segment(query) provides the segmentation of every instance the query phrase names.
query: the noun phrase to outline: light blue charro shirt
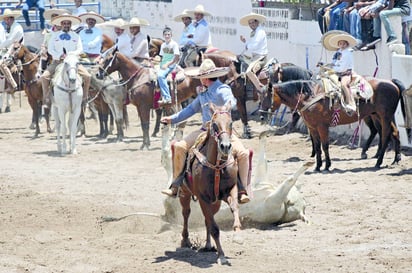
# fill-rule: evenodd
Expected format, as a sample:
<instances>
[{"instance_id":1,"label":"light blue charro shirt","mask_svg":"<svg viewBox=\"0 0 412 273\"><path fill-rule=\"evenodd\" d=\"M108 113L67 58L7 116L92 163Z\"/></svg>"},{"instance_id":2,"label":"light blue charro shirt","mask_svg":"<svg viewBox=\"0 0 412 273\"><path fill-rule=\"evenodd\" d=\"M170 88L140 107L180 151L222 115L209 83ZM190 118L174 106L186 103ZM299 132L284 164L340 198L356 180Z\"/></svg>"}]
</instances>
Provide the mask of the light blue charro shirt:
<instances>
[{"instance_id":1,"label":"light blue charro shirt","mask_svg":"<svg viewBox=\"0 0 412 273\"><path fill-rule=\"evenodd\" d=\"M222 83L217 79L206 91L199 94L197 96L187 107L183 109L179 112L171 116L171 123L173 124L181 122L187 119L200 111L202 114L202 123L204 129L207 122L211 120L212 114L209 107L209 102L211 102L218 106L222 106L230 101L233 109L236 105L236 99L233 95L231 89L228 85Z\"/></svg>"}]
</instances>

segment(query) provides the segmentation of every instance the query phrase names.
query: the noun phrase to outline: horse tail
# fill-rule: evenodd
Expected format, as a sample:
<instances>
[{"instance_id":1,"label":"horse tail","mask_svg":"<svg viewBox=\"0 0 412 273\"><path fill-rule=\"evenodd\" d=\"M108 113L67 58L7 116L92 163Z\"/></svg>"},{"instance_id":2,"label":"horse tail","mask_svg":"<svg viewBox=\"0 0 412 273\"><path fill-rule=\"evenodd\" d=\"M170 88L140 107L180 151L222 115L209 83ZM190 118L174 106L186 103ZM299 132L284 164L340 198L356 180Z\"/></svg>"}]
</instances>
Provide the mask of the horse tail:
<instances>
[{"instance_id":1,"label":"horse tail","mask_svg":"<svg viewBox=\"0 0 412 273\"><path fill-rule=\"evenodd\" d=\"M405 107L405 103L403 97L403 93L406 89L404 85L400 80L396 79L392 79L392 82L397 86L400 91L400 100L402 113L405 118L406 112Z\"/></svg>"}]
</instances>

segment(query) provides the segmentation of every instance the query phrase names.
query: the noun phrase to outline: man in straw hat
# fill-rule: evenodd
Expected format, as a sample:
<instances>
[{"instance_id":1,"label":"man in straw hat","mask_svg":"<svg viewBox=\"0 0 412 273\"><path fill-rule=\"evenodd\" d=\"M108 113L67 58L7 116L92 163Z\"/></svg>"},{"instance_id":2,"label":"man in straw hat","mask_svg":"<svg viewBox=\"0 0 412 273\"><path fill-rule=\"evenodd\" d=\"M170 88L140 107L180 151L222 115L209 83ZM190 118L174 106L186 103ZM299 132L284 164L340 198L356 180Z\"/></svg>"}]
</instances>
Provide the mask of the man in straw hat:
<instances>
[{"instance_id":1,"label":"man in straw hat","mask_svg":"<svg viewBox=\"0 0 412 273\"><path fill-rule=\"evenodd\" d=\"M125 30L127 26L127 22L120 18L108 22L107 26L110 26L114 28L115 38L115 43L117 48L119 52L126 56L130 58L131 54L131 50L130 37Z\"/></svg>"},{"instance_id":2,"label":"man in straw hat","mask_svg":"<svg viewBox=\"0 0 412 273\"><path fill-rule=\"evenodd\" d=\"M179 43L180 51L182 52L179 64L182 68L186 67L186 59L188 51L188 49L193 42L193 38L189 38L189 37L193 37L194 31L195 29L193 24L192 23L192 19L190 14L189 14L187 9L184 9L181 14L180 14L175 17L174 16L174 21L179 22L183 22L184 26Z\"/></svg>"},{"instance_id":3,"label":"man in straw hat","mask_svg":"<svg viewBox=\"0 0 412 273\"><path fill-rule=\"evenodd\" d=\"M194 31L193 35L188 35L188 39L189 38L193 39L189 43L197 49L188 54L187 61L188 66L196 65L196 61L197 55L201 52L205 52L208 47L212 45L211 35L210 32L209 25L204 16L210 16L211 14L205 10L203 5L197 5L194 10L187 12L194 17L194 22L192 23L194 27Z\"/></svg>"},{"instance_id":4,"label":"man in straw hat","mask_svg":"<svg viewBox=\"0 0 412 273\"><path fill-rule=\"evenodd\" d=\"M244 26L248 26L252 29L249 39L246 39L242 34L240 37L241 42L244 42L245 46L243 53L242 52L243 57L249 56L250 62L246 72L246 75L253 84L258 91L263 91L264 85L260 83L259 79L256 75L263 67L265 65L268 52L266 32L265 31L260 24L266 21L266 17L262 15L253 13L253 12L240 18L240 24Z\"/></svg>"},{"instance_id":5,"label":"man in straw hat","mask_svg":"<svg viewBox=\"0 0 412 273\"><path fill-rule=\"evenodd\" d=\"M149 59L149 47L148 42L147 35L145 35L140 31L142 26L149 26L149 22L146 20L141 18L133 17L126 25L126 27L129 27L130 34L131 56L134 59L138 62L141 63L144 61Z\"/></svg>"},{"instance_id":6,"label":"man in straw hat","mask_svg":"<svg viewBox=\"0 0 412 273\"><path fill-rule=\"evenodd\" d=\"M201 111L202 117L202 127L186 136L183 140L174 143L173 146L174 151L173 156L173 177L174 181L169 189L162 190L162 193L176 198L181 181L176 181L176 179L184 170L185 162L188 151L194 144L198 136L207 129L207 124L211 119L211 115L208 103L213 103L218 106L222 106L230 102L232 106L236 104L236 100L233 95L231 89L228 85L222 83L218 78L225 75L230 71L229 67L223 67L217 68L211 59L207 59L202 62L201 67L192 67L184 69L187 76L199 79L205 88L189 105L174 115L163 117L162 122L170 124L175 124L185 120L197 113ZM233 134L231 140L234 156L238 162L239 175L241 183L239 190L239 195L240 203L246 203L250 200L246 193L249 177L249 150L245 149L241 141Z\"/></svg>"},{"instance_id":7,"label":"man in straw hat","mask_svg":"<svg viewBox=\"0 0 412 273\"><path fill-rule=\"evenodd\" d=\"M42 84L43 96L43 103L44 107L48 107L50 104L50 82L55 72L57 66L63 61L66 56L64 51L69 52L73 52L79 55L83 52L82 44L79 35L71 30L72 24L78 24L82 21L79 17L68 14L63 14L52 19L52 24L60 25L61 29L53 34L48 43L48 51L53 60L46 70L45 70L40 78ZM82 76L84 85L83 86L83 100L87 99L91 76L89 72L80 64L78 67L78 73Z\"/></svg>"},{"instance_id":8,"label":"man in straw hat","mask_svg":"<svg viewBox=\"0 0 412 273\"><path fill-rule=\"evenodd\" d=\"M83 23L84 23L88 26L81 30L79 34L82 44L84 53L86 53L88 58L93 62L96 58L100 56L100 52L102 45L103 38L103 34L102 30L96 27L96 23L100 24L104 22L104 18L100 15L92 11L90 12L84 13L79 16Z\"/></svg>"},{"instance_id":9,"label":"man in straw hat","mask_svg":"<svg viewBox=\"0 0 412 273\"><path fill-rule=\"evenodd\" d=\"M40 27L42 30L45 29L45 20L44 13L45 11L44 0L26 0L22 8L22 13L25 20L26 26L31 26L31 24L29 16L29 10L33 8L37 8L39 12L39 15ZM16 7L16 9L20 7L23 1L24 0L19 0L19 2Z\"/></svg>"},{"instance_id":10,"label":"man in straw hat","mask_svg":"<svg viewBox=\"0 0 412 273\"><path fill-rule=\"evenodd\" d=\"M332 67L335 71L338 76L341 83L342 91L344 95L345 99L345 103L344 107L348 114L356 113L356 105L353 97L350 90L350 84L352 80L353 73L353 51L349 48L356 45L357 43L356 39L352 36L346 33L341 34L337 34L333 36L329 40L329 48L333 48L337 50L333 57L332 62Z\"/></svg>"},{"instance_id":11,"label":"man in straw hat","mask_svg":"<svg viewBox=\"0 0 412 273\"><path fill-rule=\"evenodd\" d=\"M2 27L4 27L5 35L4 39L0 39L0 50L6 50L16 41L21 41L24 37L24 33L23 28L20 24L15 21L15 19L21 16L20 11L16 10L5 9L2 15L0 15L0 19L3 19ZM6 78L14 90L18 88L18 86L13 77L10 70L6 64L1 59L0 64L0 68L1 72Z\"/></svg>"}]
</instances>

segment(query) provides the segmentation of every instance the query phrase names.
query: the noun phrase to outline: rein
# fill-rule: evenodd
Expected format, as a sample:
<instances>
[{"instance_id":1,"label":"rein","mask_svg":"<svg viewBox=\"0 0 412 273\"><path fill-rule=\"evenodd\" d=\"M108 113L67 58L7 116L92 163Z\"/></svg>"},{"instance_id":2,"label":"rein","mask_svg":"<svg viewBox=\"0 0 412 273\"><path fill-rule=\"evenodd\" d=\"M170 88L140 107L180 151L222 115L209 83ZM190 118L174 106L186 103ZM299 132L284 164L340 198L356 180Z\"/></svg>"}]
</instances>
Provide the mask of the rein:
<instances>
[{"instance_id":1,"label":"rein","mask_svg":"<svg viewBox=\"0 0 412 273\"><path fill-rule=\"evenodd\" d=\"M233 154L229 154L228 158L222 160L222 154L218 148L218 153L217 157L216 164L210 163L205 155L201 153L198 147L192 150L201 165L209 168L215 171L214 174L214 192L215 198L214 203L218 200L219 196L220 180L221 173L223 173L223 169L235 163L235 161L232 155ZM216 132L212 135L218 146L218 139L221 135L226 134L230 136L229 132L225 131ZM214 113L211 120L213 120L216 114L228 114L230 117L230 113L227 111L220 111Z\"/></svg>"}]
</instances>

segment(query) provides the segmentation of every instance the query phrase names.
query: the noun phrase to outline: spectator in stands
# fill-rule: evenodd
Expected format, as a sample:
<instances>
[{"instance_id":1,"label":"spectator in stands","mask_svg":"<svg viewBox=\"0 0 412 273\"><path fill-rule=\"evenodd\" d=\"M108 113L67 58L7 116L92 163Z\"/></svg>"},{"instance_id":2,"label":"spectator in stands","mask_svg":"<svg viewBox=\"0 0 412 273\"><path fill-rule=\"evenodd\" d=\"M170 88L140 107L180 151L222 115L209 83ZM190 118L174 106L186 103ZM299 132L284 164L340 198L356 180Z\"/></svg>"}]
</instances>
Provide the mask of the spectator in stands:
<instances>
[{"instance_id":1,"label":"spectator in stands","mask_svg":"<svg viewBox=\"0 0 412 273\"><path fill-rule=\"evenodd\" d=\"M188 11L189 14L194 17L193 25L195 29L193 35L188 35L188 38L192 39L191 44L197 49L192 52L188 54L187 61L188 66L196 65L196 61L197 55L201 52L205 52L208 47L212 45L211 36L210 32L209 25L204 16L210 16L211 14L205 10L203 5L197 5L193 11Z\"/></svg>"},{"instance_id":2,"label":"spectator in stands","mask_svg":"<svg viewBox=\"0 0 412 273\"><path fill-rule=\"evenodd\" d=\"M104 18L100 15L94 12L88 12L80 15L79 18L88 26L80 31L79 35L82 42L84 52L92 63L96 58L100 56L100 51L102 46L103 34L102 30L94 26L98 23L99 24L104 22Z\"/></svg>"},{"instance_id":3,"label":"spectator in stands","mask_svg":"<svg viewBox=\"0 0 412 273\"><path fill-rule=\"evenodd\" d=\"M409 0L390 0L388 5L386 9L382 10L379 14L379 16L374 17L373 25L374 31L373 35L374 37L374 41L380 41L381 37L381 22L382 22L386 31L388 37L386 43L388 45L392 44L397 42L397 38L392 26L390 22L390 17L397 16L404 16L409 15L410 11L410 5Z\"/></svg>"},{"instance_id":4,"label":"spectator in stands","mask_svg":"<svg viewBox=\"0 0 412 273\"><path fill-rule=\"evenodd\" d=\"M133 17L130 22L126 24L126 27L129 27L130 35L130 41L131 51L130 56L134 59L139 63L143 64L143 62L149 60L149 50L148 39L147 35L143 34L141 31L141 26L148 26L149 22L146 20L141 18Z\"/></svg>"},{"instance_id":5,"label":"spectator in stands","mask_svg":"<svg viewBox=\"0 0 412 273\"><path fill-rule=\"evenodd\" d=\"M29 16L29 10L33 8L37 8L39 12L40 27L42 30L45 29L45 25L44 10L45 12L44 0L26 0L24 4L23 5L22 10L23 16L25 20L26 26L31 26L31 24ZM16 9L20 7L23 1L24 0L19 0L19 2L16 7Z\"/></svg>"},{"instance_id":6,"label":"spectator in stands","mask_svg":"<svg viewBox=\"0 0 412 273\"><path fill-rule=\"evenodd\" d=\"M408 16L403 16L402 19L402 42L405 46L405 54L407 55L411 55L410 33L410 32L412 28L412 8Z\"/></svg>"},{"instance_id":7,"label":"spectator in stands","mask_svg":"<svg viewBox=\"0 0 412 273\"><path fill-rule=\"evenodd\" d=\"M23 40L24 34L23 28L20 24L15 21L15 18L17 18L21 15L20 11L16 10L5 9L3 14L0 16L3 20L2 26L4 27L5 33L5 39L0 42L0 49L7 50L13 42ZM15 91L18 86L13 77L10 70L6 64L2 61L0 61L0 70Z\"/></svg>"},{"instance_id":8,"label":"spectator in stands","mask_svg":"<svg viewBox=\"0 0 412 273\"><path fill-rule=\"evenodd\" d=\"M80 55L83 51L82 43L78 34L71 30L72 24L78 24L82 21L79 17L67 14L63 14L52 19L52 24L61 25L61 30L57 31L51 38L48 43L48 51L52 58L53 59L51 63L44 72L40 78L42 84L43 94L43 100L44 108L47 108L50 102L50 82L55 72L57 66L63 61L66 56L65 52L72 52ZM87 70L82 65L78 65L78 74L83 78L83 101L87 98L90 85L91 76Z\"/></svg>"},{"instance_id":9,"label":"spectator in stands","mask_svg":"<svg viewBox=\"0 0 412 273\"><path fill-rule=\"evenodd\" d=\"M87 9L83 6L82 7L83 1L84 0L74 0L75 8L72 12L72 15L77 16L79 16L84 13L87 13Z\"/></svg>"},{"instance_id":10,"label":"spectator in stands","mask_svg":"<svg viewBox=\"0 0 412 273\"><path fill-rule=\"evenodd\" d=\"M364 6L359 10L359 14L361 17L362 39L366 44L357 45L356 48L361 48L362 51L367 50L374 49L376 44L380 41L380 37L379 39L373 37L373 30L374 32L373 23L373 18L379 16L379 12L387 6L387 0L375 0L377 1L365 2Z\"/></svg>"},{"instance_id":11,"label":"spectator in stands","mask_svg":"<svg viewBox=\"0 0 412 273\"><path fill-rule=\"evenodd\" d=\"M262 15L253 13L253 12L240 18L240 24L244 26L249 26L251 30L250 37L251 38L247 39L241 35L240 38L241 42L245 44L244 49L242 56L246 59L248 59L249 65L246 72L246 75L253 84L258 91L263 91L264 86L259 80L256 75L261 69L265 65L268 52L266 32L260 24L266 21L266 17Z\"/></svg>"},{"instance_id":12,"label":"spectator in stands","mask_svg":"<svg viewBox=\"0 0 412 273\"><path fill-rule=\"evenodd\" d=\"M181 56L179 64L182 68L186 67L186 59L188 51L188 49L193 42L193 38L189 38L189 37L193 37L193 35L195 28L193 24L192 23L192 19L190 14L189 14L187 9L186 9L180 14L178 15L173 19L177 22L181 22L185 25L184 26L179 43L180 50L181 52Z\"/></svg>"},{"instance_id":13,"label":"spectator in stands","mask_svg":"<svg viewBox=\"0 0 412 273\"><path fill-rule=\"evenodd\" d=\"M162 100L157 103L161 104L171 104L171 97L169 87L167 81L167 77L173 70L176 66L179 61L180 54L179 45L172 38L172 30L167 26L163 31L163 35L165 42L161 46L159 54L160 58L161 56L160 68L158 72L158 82L162 96Z\"/></svg>"}]
</instances>

